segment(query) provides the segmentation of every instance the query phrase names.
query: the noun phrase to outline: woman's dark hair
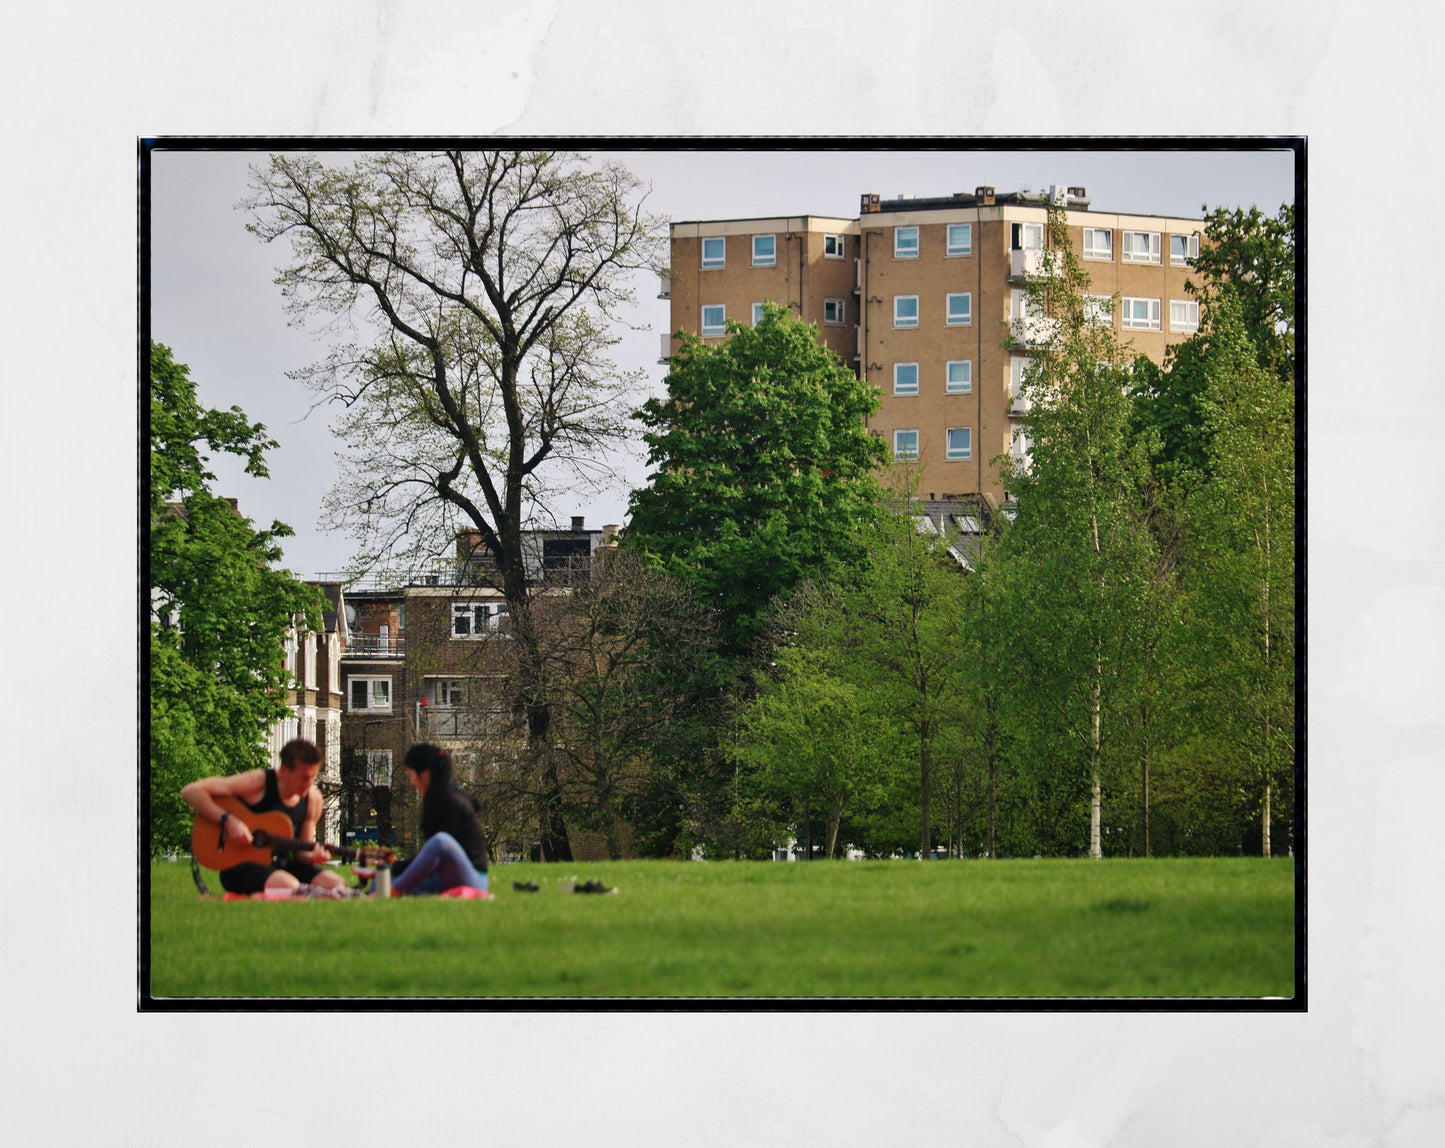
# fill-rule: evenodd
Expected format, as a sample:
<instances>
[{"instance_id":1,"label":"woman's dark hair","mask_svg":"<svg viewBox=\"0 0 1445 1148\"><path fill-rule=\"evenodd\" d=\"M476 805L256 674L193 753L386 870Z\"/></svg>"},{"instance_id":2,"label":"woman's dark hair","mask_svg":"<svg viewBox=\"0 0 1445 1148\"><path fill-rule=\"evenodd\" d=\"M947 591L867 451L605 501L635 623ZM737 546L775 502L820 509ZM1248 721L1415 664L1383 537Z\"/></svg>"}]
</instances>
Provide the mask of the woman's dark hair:
<instances>
[{"instance_id":1,"label":"woman's dark hair","mask_svg":"<svg viewBox=\"0 0 1445 1148\"><path fill-rule=\"evenodd\" d=\"M438 746L421 742L410 747L404 757L404 767L419 773L428 773L430 777L427 793L423 796L421 821L423 833L429 835L437 821L437 813L447 798L452 785L453 765L450 755Z\"/></svg>"}]
</instances>

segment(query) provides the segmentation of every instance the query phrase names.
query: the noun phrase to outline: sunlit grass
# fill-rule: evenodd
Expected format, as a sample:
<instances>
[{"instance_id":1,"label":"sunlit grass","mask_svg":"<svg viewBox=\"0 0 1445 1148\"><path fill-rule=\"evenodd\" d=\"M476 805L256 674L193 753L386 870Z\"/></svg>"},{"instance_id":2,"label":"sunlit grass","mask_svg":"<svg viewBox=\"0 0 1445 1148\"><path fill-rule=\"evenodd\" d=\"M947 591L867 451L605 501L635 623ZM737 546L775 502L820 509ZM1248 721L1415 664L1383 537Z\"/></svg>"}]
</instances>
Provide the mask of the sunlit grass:
<instances>
[{"instance_id":1,"label":"sunlit grass","mask_svg":"<svg viewBox=\"0 0 1445 1148\"><path fill-rule=\"evenodd\" d=\"M152 992L155 997L1117 997L1288 997L1294 994L1292 861L1231 859L759 863L638 861L568 866L521 864L493 868L494 902L426 898L278 903L204 901L197 895L186 863L160 863L153 869L150 925ZM588 896L562 891L573 876L618 887L618 895ZM512 881L536 881L539 893L514 892Z\"/></svg>"}]
</instances>

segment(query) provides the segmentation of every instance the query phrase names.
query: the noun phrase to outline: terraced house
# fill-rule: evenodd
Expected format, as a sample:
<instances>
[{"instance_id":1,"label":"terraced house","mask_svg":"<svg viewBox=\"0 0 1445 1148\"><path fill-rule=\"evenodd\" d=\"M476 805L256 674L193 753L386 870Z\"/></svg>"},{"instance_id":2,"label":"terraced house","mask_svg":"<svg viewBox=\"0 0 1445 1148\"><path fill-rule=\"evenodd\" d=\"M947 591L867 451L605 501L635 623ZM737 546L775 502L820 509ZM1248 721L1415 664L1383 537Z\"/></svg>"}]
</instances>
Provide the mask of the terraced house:
<instances>
[{"instance_id":1,"label":"terraced house","mask_svg":"<svg viewBox=\"0 0 1445 1148\"><path fill-rule=\"evenodd\" d=\"M1090 276L1096 321L1109 324L1143 354L1161 362L1166 348L1197 330L1200 309L1184 288L1201 240L1202 219L1095 210L1083 187L1054 186L1041 193L1005 192L981 185L972 192L932 198L861 196L859 217L851 219L806 215L674 223L671 229L671 265L663 280L663 296L670 299L672 332L687 331L709 342L726 338L726 321L755 322L764 300L772 300L818 328L820 340L883 392L881 406L869 423L898 460L917 462L922 498L946 500L981 494L1001 502L1007 498L992 460L1003 454L1026 455L1029 445L1017 425L1025 400L1018 395L1033 332L1023 290L1024 276L1042 270L1048 206L1064 208L1070 241ZM676 340L663 336L662 358L670 356ZM1024 347L1004 349L1009 330Z\"/></svg>"}]
</instances>

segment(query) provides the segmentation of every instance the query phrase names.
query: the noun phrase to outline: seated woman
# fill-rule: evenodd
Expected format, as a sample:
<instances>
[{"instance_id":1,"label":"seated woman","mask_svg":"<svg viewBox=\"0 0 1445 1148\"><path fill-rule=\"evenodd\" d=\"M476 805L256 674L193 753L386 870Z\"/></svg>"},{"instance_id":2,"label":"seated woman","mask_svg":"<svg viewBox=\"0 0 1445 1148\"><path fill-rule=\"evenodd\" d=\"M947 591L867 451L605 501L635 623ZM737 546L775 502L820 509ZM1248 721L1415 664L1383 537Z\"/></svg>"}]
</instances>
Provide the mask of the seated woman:
<instances>
[{"instance_id":1,"label":"seated woman","mask_svg":"<svg viewBox=\"0 0 1445 1148\"><path fill-rule=\"evenodd\" d=\"M453 784L451 755L432 744L415 744L407 752L403 760L409 781L422 796L421 829L427 841L416 857L397 866L392 885L393 895L437 893L463 885L487 892L489 857L485 834L478 817L479 805L476 799Z\"/></svg>"}]
</instances>

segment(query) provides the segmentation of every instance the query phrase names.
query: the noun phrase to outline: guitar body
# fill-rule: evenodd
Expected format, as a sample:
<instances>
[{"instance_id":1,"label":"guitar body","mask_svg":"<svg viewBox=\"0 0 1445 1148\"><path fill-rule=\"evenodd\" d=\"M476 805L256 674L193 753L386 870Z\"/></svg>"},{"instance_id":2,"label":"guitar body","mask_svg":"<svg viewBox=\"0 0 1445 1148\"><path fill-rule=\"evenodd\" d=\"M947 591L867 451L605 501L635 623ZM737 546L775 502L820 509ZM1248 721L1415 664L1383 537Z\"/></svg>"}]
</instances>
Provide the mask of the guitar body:
<instances>
[{"instance_id":1,"label":"guitar body","mask_svg":"<svg viewBox=\"0 0 1445 1148\"><path fill-rule=\"evenodd\" d=\"M201 866L216 871L225 870L248 862L265 866L275 865L274 852L311 851L313 844L297 840L291 836L294 828L289 817L280 811L254 812L233 795L214 798L221 809L248 826L254 838L253 844L245 848L229 842L222 843L219 822L197 817L194 823L192 835L192 855ZM333 859L371 863L391 863L395 857L393 849L379 847L345 848L329 844L324 846Z\"/></svg>"},{"instance_id":2,"label":"guitar body","mask_svg":"<svg viewBox=\"0 0 1445 1148\"><path fill-rule=\"evenodd\" d=\"M220 871L248 862L265 866L273 865L273 850L270 845L241 847L232 842L221 843L219 823L197 817L192 832L192 853L197 862L205 868ZM254 812L237 797L227 796L214 799L221 808L248 826L254 836L260 831L277 840L289 839L294 830L290 817L280 811Z\"/></svg>"}]
</instances>

